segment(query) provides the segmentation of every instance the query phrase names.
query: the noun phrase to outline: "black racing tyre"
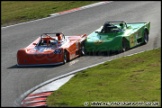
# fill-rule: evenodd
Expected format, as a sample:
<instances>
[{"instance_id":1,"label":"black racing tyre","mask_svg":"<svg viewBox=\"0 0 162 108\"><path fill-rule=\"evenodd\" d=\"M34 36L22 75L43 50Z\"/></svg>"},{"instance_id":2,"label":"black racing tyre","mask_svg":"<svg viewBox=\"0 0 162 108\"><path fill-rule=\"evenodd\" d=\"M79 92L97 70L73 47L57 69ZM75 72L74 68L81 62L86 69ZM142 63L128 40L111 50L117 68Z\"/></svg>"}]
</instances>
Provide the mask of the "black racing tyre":
<instances>
[{"instance_id":1,"label":"black racing tyre","mask_svg":"<svg viewBox=\"0 0 162 108\"><path fill-rule=\"evenodd\" d=\"M64 51L63 62L64 64L67 63L68 59L67 61L67 51Z\"/></svg>"},{"instance_id":2,"label":"black racing tyre","mask_svg":"<svg viewBox=\"0 0 162 108\"><path fill-rule=\"evenodd\" d=\"M85 48L84 43L81 43L81 47L80 52L81 56L82 56L86 55L86 51Z\"/></svg>"},{"instance_id":3,"label":"black racing tyre","mask_svg":"<svg viewBox=\"0 0 162 108\"><path fill-rule=\"evenodd\" d=\"M125 39L123 39L122 42L122 47L121 52L125 52L127 49L127 43Z\"/></svg>"},{"instance_id":4,"label":"black racing tyre","mask_svg":"<svg viewBox=\"0 0 162 108\"><path fill-rule=\"evenodd\" d=\"M142 44L147 44L149 40L148 32L145 30L144 35L143 39L144 37L144 43Z\"/></svg>"},{"instance_id":5,"label":"black racing tyre","mask_svg":"<svg viewBox=\"0 0 162 108\"><path fill-rule=\"evenodd\" d=\"M129 43L128 40L127 41L124 37L122 40L122 42L121 46L122 46L120 50L116 51L117 54L127 51L129 49L130 49Z\"/></svg>"}]
</instances>

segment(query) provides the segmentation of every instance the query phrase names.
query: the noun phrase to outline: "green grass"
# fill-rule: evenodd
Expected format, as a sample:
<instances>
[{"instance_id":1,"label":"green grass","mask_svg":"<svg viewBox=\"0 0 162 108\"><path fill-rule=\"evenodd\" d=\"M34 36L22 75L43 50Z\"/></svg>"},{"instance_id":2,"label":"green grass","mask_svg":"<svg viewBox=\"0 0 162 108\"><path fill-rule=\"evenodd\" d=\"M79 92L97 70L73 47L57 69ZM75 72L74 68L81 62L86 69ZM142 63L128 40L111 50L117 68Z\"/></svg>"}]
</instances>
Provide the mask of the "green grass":
<instances>
[{"instance_id":1,"label":"green grass","mask_svg":"<svg viewBox=\"0 0 162 108\"><path fill-rule=\"evenodd\" d=\"M1 25L3 26L18 23L31 20L37 19L49 16L50 14L67 10L79 7L90 4L98 2L96 1L2 1L1 4Z\"/></svg>"},{"instance_id":2,"label":"green grass","mask_svg":"<svg viewBox=\"0 0 162 108\"><path fill-rule=\"evenodd\" d=\"M111 61L105 63L89 69L82 71L81 72L76 74L72 79L64 85L62 87L47 98L47 105L50 106L84 106L84 102L88 102L90 103L95 101L100 102L100 101L105 102L151 102L151 103L155 102L159 102L158 105L160 105L161 99L161 88L160 84L161 80L161 48L137 54L132 56L124 57ZM146 104L141 104L144 105Z\"/></svg>"}]
</instances>

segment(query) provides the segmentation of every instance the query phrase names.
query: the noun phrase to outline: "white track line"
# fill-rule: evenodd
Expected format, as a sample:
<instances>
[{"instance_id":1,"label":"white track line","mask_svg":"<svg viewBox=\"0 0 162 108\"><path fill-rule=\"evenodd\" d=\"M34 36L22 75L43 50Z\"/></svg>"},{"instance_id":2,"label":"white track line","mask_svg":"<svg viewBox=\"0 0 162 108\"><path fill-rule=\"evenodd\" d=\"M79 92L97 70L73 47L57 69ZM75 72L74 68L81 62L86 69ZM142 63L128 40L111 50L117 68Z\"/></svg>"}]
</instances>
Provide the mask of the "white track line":
<instances>
[{"instance_id":1,"label":"white track line","mask_svg":"<svg viewBox=\"0 0 162 108\"><path fill-rule=\"evenodd\" d=\"M57 80L62 81L58 79L61 79L67 77L68 77L68 81L69 80L74 76L73 75L81 71L95 66L105 63L105 62L115 60L113 59L109 59L111 60L107 60L103 62L102 62L89 66L82 68L69 72L66 74L61 75L46 81L34 87L27 91L23 94L21 95L19 99L17 99L14 103L15 106L20 106L21 101L24 99L25 99L26 96L35 91L38 92L39 92L39 88L40 88L46 85L50 85L49 84L54 82L57 81ZM136 54L144 52L145 51L140 51L142 52L134 53L126 56L131 56ZM60 87L62 86L56 85L59 86L55 88L51 88L56 90ZM66 84L67 79L65 82ZM63 85L63 83L60 84ZM70 76L71 74L72 76Z\"/></svg>"},{"instance_id":2,"label":"white track line","mask_svg":"<svg viewBox=\"0 0 162 108\"><path fill-rule=\"evenodd\" d=\"M97 6L108 3L111 3L113 1L103 1L105 2L100 2L85 6L84 6L77 8L72 9L65 11L52 14L50 14L51 16L44 18L31 21L27 22L18 23L18 24L11 25L4 27L0 27L3 29L15 26L20 25L21 25L34 22L46 19L53 17L59 16L62 15L69 13L70 13L81 10L86 9L88 8Z\"/></svg>"}]
</instances>

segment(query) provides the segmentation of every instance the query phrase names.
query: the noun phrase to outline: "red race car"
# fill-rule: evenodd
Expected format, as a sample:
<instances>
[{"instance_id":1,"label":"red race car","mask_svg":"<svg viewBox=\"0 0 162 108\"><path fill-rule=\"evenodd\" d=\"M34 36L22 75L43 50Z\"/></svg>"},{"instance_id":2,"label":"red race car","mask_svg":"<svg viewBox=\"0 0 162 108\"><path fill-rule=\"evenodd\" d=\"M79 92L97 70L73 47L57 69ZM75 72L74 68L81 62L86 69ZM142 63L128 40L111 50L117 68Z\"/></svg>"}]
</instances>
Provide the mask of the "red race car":
<instances>
[{"instance_id":1,"label":"red race car","mask_svg":"<svg viewBox=\"0 0 162 108\"><path fill-rule=\"evenodd\" d=\"M85 54L84 49L84 41L86 40L87 36L86 34L73 36L66 36L62 33L58 32L59 33L44 33L34 41L28 46L17 51L17 65L20 66L36 66L51 65L64 64L69 61L77 57Z\"/></svg>"}]
</instances>

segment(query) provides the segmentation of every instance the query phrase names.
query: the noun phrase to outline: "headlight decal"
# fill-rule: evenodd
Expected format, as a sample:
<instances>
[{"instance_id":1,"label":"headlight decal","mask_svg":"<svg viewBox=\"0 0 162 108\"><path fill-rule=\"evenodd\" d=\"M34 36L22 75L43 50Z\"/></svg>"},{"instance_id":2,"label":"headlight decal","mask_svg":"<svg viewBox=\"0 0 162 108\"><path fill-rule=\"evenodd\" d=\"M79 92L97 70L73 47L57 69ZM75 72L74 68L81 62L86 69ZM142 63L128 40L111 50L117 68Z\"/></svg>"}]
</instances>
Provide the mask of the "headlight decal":
<instances>
[{"instance_id":1,"label":"headlight decal","mask_svg":"<svg viewBox=\"0 0 162 108\"><path fill-rule=\"evenodd\" d=\"M56 49L54 52L54 54L61 54L62 50L61 52L61 49Z\"/></svg>"}]
</instances>

